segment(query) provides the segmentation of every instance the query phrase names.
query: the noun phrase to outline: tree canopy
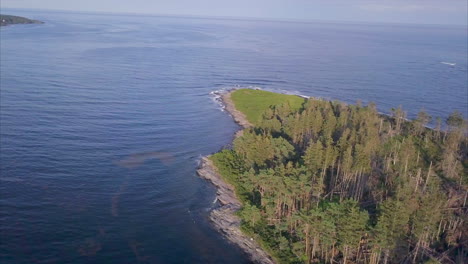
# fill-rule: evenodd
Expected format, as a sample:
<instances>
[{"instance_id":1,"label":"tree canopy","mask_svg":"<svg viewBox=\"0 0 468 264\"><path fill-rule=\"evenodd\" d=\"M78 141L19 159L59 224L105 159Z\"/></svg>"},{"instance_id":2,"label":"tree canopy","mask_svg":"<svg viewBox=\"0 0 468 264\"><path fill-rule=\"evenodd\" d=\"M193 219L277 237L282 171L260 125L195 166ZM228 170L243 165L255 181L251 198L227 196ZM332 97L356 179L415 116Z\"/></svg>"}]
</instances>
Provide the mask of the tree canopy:
<instances>
[{"instance_id":1,"label":"tree canopy","mask_svg":"<svg viewBox=\"0 0 468 264\"><path fill-rule=\"evenodd\" d=\"M401 107L392 110L392 116L379 115L374 104L366 106L312 99L304 100L300 107L288 105L288 98L281 102L275 94L275 102L256 114L258 118L253 128L246 129L242 136L235 139L232 149L225 149L211 157L221 174L236 186L237 193L244 205L239 215L243 220L242 228L263 242L280 263L468 263L467 189L468 177L468 144L466 122L460 113L455 112L446 119L447 129L443 132L441 127L430 129L426 127L432 118L422 110L414 121L405 120L406 114ZM249 96L250 104L262 99L262 91L257 91ZM234 103L238 105L233 95Z\"/></svg>"}]
</instances>

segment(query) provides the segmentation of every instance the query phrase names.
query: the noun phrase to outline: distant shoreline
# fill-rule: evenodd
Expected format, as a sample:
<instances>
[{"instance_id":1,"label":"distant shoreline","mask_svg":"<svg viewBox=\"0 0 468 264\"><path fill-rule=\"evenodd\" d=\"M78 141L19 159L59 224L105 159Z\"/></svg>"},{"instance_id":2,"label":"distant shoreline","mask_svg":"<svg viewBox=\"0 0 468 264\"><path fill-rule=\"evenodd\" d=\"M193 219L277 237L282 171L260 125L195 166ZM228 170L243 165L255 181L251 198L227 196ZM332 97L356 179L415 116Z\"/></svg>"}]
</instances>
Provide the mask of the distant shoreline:
<instances>
[{"instance_id":1,"label":"distant shoreline","mask_svg":"<svg viewBox=\"0 0 468 264\"><path fill-rule=\"evenodd\" d=\"M0 14L0 26L6 26L18 24L44 24L44 22L43 21L35 20L23 17L10 15L6 15Z\"/></svg>"},{"instance_id":2,"label":"distant shoreline","mask_svg":"<svg viewBox=\"0 0 468 264\"><path fill-rule=\"evenodd\" d=\"M200 177L209 181L217 188L216 199L219 202L220 206L212 210L210 214L210 219L213 223L216 229L226 237L230 241L239 246L250 258L254 263L265 264L273 264L275 263L270 255L262 249L260 245L255 240L244 234L240 228L241 219L235 214L242 208L242 204L235 193L234 187L230 184L223 180L216 167L209 158L210 156L202 157L200 168L196 171ZM241 136L244 129L252 126L244 114L236 109L230 97L232 93L235 89L221 93L221 99L228 113L233 117L234 121L240 125L241 129L235 133L235 137Z\"/></svg>"}]
</instances>

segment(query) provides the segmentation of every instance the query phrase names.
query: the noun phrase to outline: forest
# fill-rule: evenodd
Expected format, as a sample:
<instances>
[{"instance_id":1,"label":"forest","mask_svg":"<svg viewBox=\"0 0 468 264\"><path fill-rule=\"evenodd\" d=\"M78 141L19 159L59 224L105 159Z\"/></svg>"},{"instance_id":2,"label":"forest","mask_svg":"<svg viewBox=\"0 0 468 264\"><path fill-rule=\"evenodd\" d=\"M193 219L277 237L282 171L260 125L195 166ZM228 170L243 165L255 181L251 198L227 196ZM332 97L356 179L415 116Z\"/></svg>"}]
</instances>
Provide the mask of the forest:
<instances>
[{"instance_id":1,"label":"forest","mask_svg":"<svg viewBox=\"0 0 468 264\"><path fill-rule=\"evenodd\" d=\"M460 113L455 111L445 119L438 118L434 120L422 109L414 120L407 120L405 111L400 107L392 109L389 115L379 114L374 103L349 105L342 102L300 98L299 105L289 99L276 101L260 110L255 102L268 99L268 92L241 89L232 92L232 99L237 108L246 114L254 127L247 128L228 146L210 157L225 180L234 185L243 207L238 213L242 220L242 230L253 237L280 263L468 263L467 189L468 179L468 151L467 122Z\"/></svg>"}]
</instances>

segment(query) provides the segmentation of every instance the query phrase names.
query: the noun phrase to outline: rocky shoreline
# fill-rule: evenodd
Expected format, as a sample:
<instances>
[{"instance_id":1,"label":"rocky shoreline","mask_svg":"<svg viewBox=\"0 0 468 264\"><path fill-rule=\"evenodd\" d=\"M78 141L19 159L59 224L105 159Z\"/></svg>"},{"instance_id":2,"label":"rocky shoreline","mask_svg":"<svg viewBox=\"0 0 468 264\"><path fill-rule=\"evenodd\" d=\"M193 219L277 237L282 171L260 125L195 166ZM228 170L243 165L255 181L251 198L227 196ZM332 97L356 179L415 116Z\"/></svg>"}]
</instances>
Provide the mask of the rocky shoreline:
<instances>
[{"instance_id":1,"label":"rocky shoreline","mask_svg":"<svg viewBox=\"0 0 468 264\"><path fill-rule=\"evenodd\" d=\"M221 99L224 105L226 110L233 118L235 122L239 124L242 128L246 128L254 126L249 122L244 114L235 108L235 106L232 100L231 99L231 93L235 90L231 90L231 91L221 94Z\"/></svg>"},{"instance_id":2,"label":"rocky shoreline","mask_svg":"<svg viewBox=\"0 0 468 264\"><path fill-rule=\"evenodd\" d=\"M260 246L256 241L243 233L240 228L241 219L235 213L241 209L242 205L238 198L236 197L234 187L222 179L213 163L208 157L202 157L200 166L196 173L202 178L208 180L217 188L216 198L220 206L212 210L210 214L210 219L213 223L216 229L220 232L230 241L241 247L254 263L265 264L274 264L273 259ZM230 91L221 95L225 108L242 128L245 128L253 126L248 121L243 113L235 109L234 105L230 97L232 92ZM236 132L236 137L242 135L242 129Z\"/></svg>"}]
</instances>

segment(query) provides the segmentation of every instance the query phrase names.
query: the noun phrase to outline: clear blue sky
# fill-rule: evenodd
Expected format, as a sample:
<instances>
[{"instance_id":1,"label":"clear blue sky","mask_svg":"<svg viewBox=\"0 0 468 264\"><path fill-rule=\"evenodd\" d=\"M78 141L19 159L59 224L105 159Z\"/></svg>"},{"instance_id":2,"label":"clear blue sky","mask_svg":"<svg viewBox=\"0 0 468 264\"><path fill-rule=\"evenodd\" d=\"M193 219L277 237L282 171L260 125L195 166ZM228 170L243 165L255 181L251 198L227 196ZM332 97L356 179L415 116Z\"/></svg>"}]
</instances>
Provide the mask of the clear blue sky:
<instances>
[{"instance_id":1,"label":"clear blue sky","mask_svg":"<svg viewBox=\"0 0 468 264\"><path fill-rule=\"evenodd\" d=\"M349 21L385 22L432 24L452 24L467 25L468 1L464 0L80 0L76 1L66 0L0 0L1 8L23 8L69 10L76 11L114 12L119 13L123 12L136 13L182 15L262 18L273 19L326 20Z\"/></svg>"}]
</instances>

